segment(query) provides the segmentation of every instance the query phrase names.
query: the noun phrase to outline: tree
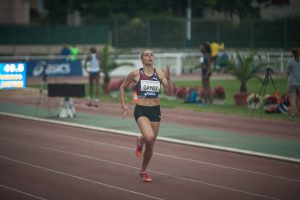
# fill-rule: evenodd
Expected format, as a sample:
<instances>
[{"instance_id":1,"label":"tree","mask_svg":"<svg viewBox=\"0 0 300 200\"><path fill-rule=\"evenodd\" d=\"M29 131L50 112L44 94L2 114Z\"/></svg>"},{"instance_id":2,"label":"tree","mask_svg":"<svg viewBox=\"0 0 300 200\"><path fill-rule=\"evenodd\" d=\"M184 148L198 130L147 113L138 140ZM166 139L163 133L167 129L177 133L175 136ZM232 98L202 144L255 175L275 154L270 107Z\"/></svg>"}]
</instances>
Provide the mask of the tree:
<instances>
[{"instance_id":1,"label":"tree","mask_svg":"<svg viewBox=\"0 0 300 200\"><path fill-rule=\"evenodd\" d=\"M221 12L223 12L231 18L234 16L232 15L237 15L240 19L249 18L255 18L260 17L260 12L259 14L260 9L259 6L253 4L254 0L225 0L227 1L221 0L206 0L207 2L208 7L210 7L214 10ZM263 2L260 0L261 1L256 0L255 3L259 4Z\"/></svg>"},{"instance_id":2,"label":"tree","mask_svg":"<svg viewBox=\"0 0 300 200\"><path fill-rule=\"evenodd\" d=\"M104 75L104 91L106 94L110 91L107 90L110 82L111 78L109 74L111 71L119 67L124 66L133 66L133 64L128 62L116 63L115 60L117 57L117 55L115 53L112 57L112 55L109 51L109 49L108 45L106 45L101 49L102 63L102 68Z\"/></svg>"},{"instance_id":3,"label":"tree","mask_svg":"<svg viewBox=\"0 0 300 200\"><path fill-rule=\"evenodd\" d=\"M186 17L187 0L127 0L125 3L124 0L116 0L112 1L108 0L70 0L66 1L54 0L44 0L46 9L49 11L49 16L50 21L64 22L68 13L72 13L77 10L83 17L88 16L107 18L117 14L123 14L131 18L138 17L144 17L156 15L165 16L182 17ZM268 2L268 0L200 0L191 0L192 12L193 17L202 17L203 12L206 8L210 8L216 11L224 13L231 18L235 15L239 16L241 19L248 18L259 17L260 9L259 5Z\"/></svg>"},{"instance_id":4,"label":"tree","mask_svg":"<svg viewBox=\"0 0 300 200\"><path fill-rule=\"evenodd\" d=\"M247 83L250 79L255 78L259 79L261 82L261 77L258 76L258 73L262 67L264 67L268 65L267 63L255 63L255 54L253 53L244 57L242 57L238 51L236 51L237 55L237 60L227 62L226 69L227 72L232 75L240 81L240 87L239 92L234 95L236 105L247 105L247 99L248 95L247 91L248 91L247 87Z\"/></svg>"},{"instance_id":5,"label":"tree","mask_svg":"<svg viewBox=\"0 0 300 200\"><path fill-rule=\"evenodd\" d=\"M226 69L227 72L232 75L240 81L240 88L239 92L242 93L247 93L248 89L247 88L247 83L250 79L255 78L261 80L261 77L258 76L258 73L262 67L264 67L269 64L265 63L261 63L257 64L254 62L255 54L253 53L244 57L242 57L238 51L236 51L237 55L237 60L227 62Z\"/></svg>"}]
</instances>

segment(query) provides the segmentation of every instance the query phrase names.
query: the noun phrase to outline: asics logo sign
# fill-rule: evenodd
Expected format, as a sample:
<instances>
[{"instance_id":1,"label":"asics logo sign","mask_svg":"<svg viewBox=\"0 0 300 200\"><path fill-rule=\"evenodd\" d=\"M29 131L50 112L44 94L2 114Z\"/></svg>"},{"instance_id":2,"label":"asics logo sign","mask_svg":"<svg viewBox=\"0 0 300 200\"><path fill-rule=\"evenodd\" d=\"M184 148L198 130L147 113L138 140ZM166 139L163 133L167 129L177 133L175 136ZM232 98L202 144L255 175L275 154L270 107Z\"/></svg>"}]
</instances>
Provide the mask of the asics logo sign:
<instances>
[{"instance_id":1,"label":"asics logo sign","mask_svg":"<svg viewBox=\"0 0 300 200\"><path fill-rule=\"evenodd\" d=\"M32 73L34 77L35 76L39 76L43 74L44 70L47 75L64 74L69 74L71 71L70 63L53 63L47 64L44 62L39 62L34 68Z\"/></svg>"},{"instance_id":2,"label":"asics logo sign","mask_svg":"<svg viewBox=\"0 0 300 200\"><path fill-rule=\"evenodd\" d=\"M156 92L146 92L145 91L144 96L156 96L157 95Z\"/></svg>"}]
</instances>

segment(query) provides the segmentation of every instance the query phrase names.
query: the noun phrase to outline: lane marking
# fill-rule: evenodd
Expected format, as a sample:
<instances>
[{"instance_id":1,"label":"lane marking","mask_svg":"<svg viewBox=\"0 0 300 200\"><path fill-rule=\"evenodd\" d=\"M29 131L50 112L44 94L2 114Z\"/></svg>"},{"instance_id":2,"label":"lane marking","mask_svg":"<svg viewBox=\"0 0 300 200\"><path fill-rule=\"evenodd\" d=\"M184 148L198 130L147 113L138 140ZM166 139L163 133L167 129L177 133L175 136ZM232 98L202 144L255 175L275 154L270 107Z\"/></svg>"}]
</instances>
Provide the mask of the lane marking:
<instances>
[{"instance_id":1,"label":"lane marking","mask_svg":"<svg viewBox=\"0 0 300 200\"><path fill-rule=\"evenodd\" d=\"M249 173L258 175L263 176L284 180L294 182L300 182L300 179L296 179L279 176L260 172L242 169L213 163L197 160L182 157L178 156L154 152L155 155L159 155L159 156L171 158L196 163L213 166L226 169L235 170L241 172ZM133 148L107 143L96 141L70 136L64 136L55 134L47 133L47 134L61 138L69 139L84 142L96 144L120 149L124 149L132 151L135 149ZM0 139L5 140L7 139L0 137ZM31 130L31 132L35 132L37 131ZM12 140L10 141L14 142L18 141Z\"/></svg>"},{"instance_id":2,"label":"lane marking","mask_svg":"<svg viewBox=\"0 0 300 200\"><path fill-rule=\"evenodd\" d=\"M159 156L171 158L180 160L192 162L201 164L213 166L217 167L222 168L244 172L258 175L270 177L283 180L296 182L300 182L300 179L295 179L279 176L265 173L253 171L237 168L224 165L217 164L203 161L191 159L173 155L154 152L154 154ZM128 147L124 146L116 145L113 144L96 141L69 136L55 135L56 136L62 138L75 140L84 142L97 144L111 147L120 149L124 149L132 151L135 149L133 148ZM54 134L49 133L52 135Z\"/></svg>"},{"instance_id":3,"label":"lane marking","mask_svg":"<svg viewBox=\"0 0 300 200\"><path fill-rule=\"evenodd\" d=\"M172 143L192 146L206 148L210 149L223 151L230 152L247 155L278 160L291 162L300 164L300 159L291 157L277 155L257 152L248 150L243 150L234 148L224 147L196 142L186 141L164 137L157 137L158 140ZM101 131L111 133L132 136L137 136L140 134L134 132L124 131L99 127L90 126L86 125L63 122L55 120L44 119L16 114L8 113L4 112L0 112L0 115L3 115L15 117L19 118L32 120L44 122L55 124L65 125L73 127L76 127L88 129Z\"/></svg>"},{"instance_id":4,"label":"lane marking","mask_svg":"<svg viewBox=\"0 0 300 200\"><path fill-rule=\"evenodd\" d=\"M186 158L173 155L158 153L159 152L154 152L155 155L157 155L170 158L182 160L197 163L204 164L213 166L227 169L234 170L242 172L250 173L258 175L270 177L284 180L296 182L300 182L300 180L299 179L295 179L279 176L265 173L237 168L224 165L217 164L203 161ZM120 149L133 150L133 148L128 147L124 146L116 145L108 143L101 142L85 139L69 136L64 136L55 134L47 133L47 134L58 137L62 138L75 140L80 141L97 144L116 148ZM97 132L95 132L97 133L93 132L95 134L102 134ZM31 132L35 132L37 131L31 130ZM40 135L40 132L36 132L39 133ZM3 138L2 138L2 139L6 140Z\"/></svg>"},{"instance_id":5,"label":"lane marking","mask_svg":"<svg viewBox=\"0 0 300 200\"><path fill-rule=\"evenodd\" d=\"M250 192L229 187L219 185L210 183L203 181L192 179L187 178L170 174L153 170L148 170L149 172L154 173L161 175L167 176L178 179L186 181L205 185L209 186L223 189L241 193L253 196L260 197L267 199L273 199L273 200L277 199L277 198L264 195L257 193ZM62 153L78 157L94 160L111 164L115 165L129 168L134 169L140 169L140 168L133 166L117 162L104 159L98 158L92 156L81 154L71 152L52 148L48 147L21 142L15 141L17 142L11 141L9 142L12 142L30 146L37 148L44 149L51 151ZM2 157L1 154L0 157ZM5 140L8 141L10 140Z\"/></svg>"},{"instance_id":6,"label":"lane marking","mask_svg":"<svg viewBox=\"0 0 300 200\"><path fill-rule=\"evenodd\" d=\"M63 172L47 168L37 165L31 163L18 160L8 157L0 155L0 158L6 160L8 160L14 162L31 167L32 167L44 170L50 172L66 176L77 179L87 182L103 186L110 188L115 189L126 192L141 196L146 197L152 199L160 200L164 200L164 199L149 195L130 190L112 185L97 181L92 180L78 176Z\"/></svg>"},{"instance_id":7,"label":"lane marking","mask_svg":"<svg viewBox=\"0 0 300 200\"><path fill-rule=\"evenodd\" d=\"M196 160L180 157L172 155L163 154L159 153L157 153L158 155L171 158L187 161L192 162L208 165L217 167L222 168L239 171L242 172L254 174L258 175L265 176L278 179L294 182L300 182L300 179L295 179L279 176L265 173L254 171L247 170L233 167L208 162Z\"/></svg>"},{"instance_id":8,"label":"lane marking","mask_svg":"<svg viewBox=\"0 0 300 200\"><path fill-rule=\"evenodd\" d=\"M1 187L5 189L10 190L15 192L20 193L27 196L32 197L36 199L43 200L48 200L42 197L37 196L23 191L19 190L15 188L0 184L0 188Z\"/></svg>"}]
</instances>

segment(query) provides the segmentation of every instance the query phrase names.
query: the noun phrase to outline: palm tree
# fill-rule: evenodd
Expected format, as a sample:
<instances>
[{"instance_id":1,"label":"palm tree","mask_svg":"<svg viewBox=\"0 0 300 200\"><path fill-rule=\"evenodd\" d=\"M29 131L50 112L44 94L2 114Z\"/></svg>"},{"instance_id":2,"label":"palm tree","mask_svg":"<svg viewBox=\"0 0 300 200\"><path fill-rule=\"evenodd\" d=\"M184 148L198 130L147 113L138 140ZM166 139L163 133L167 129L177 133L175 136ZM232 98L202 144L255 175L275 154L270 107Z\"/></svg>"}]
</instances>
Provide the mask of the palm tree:
<instances>
[{"instance_id":1,"label":"palm tree","mask_svg":"<svg viewBox=\"0 0 300 200\"><path fill-rule=\"evenodd\" d=\"M242 57L238 51L236 51L237 55L237 60L227 62L226 69L227 72L232 75L240 81L240 86L239 93L234 96L243 96L244 100L243 99L241 105L246 105L246 99L248 95L247 92L248 91L247 87L247 83L250 79L255 78L259 79L261 81L262 79L258 74L262 67L264 67L268 65L267 63L255 63L255 54L253 53L244 57ZM238 104L240 103L235 102Z\"/></svg>"},{"instance_id":2,"label":"palm tree","mask_svg":"<svg viewBox=\"0 0 300 200\"><path fill-rule=\"evenodd\" d=\"M133 66L133 64L131 63L126 62L120 63L116 63L115 60L117 57L117 55L114 55L112 58L112 54L109 52L109 48L106 44L101 50L102 62L104 77L104 85L103 87L106 94L110 92L107 89L111 79L109 73L113 70L119 67L124 66Z\"/></svg>"}]
</instances>

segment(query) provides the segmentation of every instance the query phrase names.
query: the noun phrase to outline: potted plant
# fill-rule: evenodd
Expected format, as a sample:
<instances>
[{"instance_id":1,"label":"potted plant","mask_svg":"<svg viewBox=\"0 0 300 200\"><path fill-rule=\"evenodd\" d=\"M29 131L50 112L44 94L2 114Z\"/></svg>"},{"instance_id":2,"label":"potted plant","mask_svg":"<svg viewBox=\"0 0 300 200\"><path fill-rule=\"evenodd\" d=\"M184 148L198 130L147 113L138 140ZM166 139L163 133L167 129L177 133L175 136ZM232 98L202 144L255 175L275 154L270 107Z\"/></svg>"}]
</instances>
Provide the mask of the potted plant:
<instances>
[{"instance_id":1,"label":"potted plant","mask_svg":"<svg viewBox=\"0 0 300 200\"><path fill-rule=\"evenodd\" d=\"M107 94L110 92L109 89L108 85L109 85L111 78L109 74L111 71L119 67L124 66L133 66L133 64L131 63L126 62L120 63L116 63L115 60L117 56L115 54L113 58L112 55L109 51L109 49L107 45L105 45L101 50L102 62L104 78L104 86L103 84L104 93Z\"/></svg>"},{"instance_id":2,"label":"potted plant","mask_svg":"<svg viewBox=\"0 0 300 200\"><path fill-rule=\"evenodd\" d=\"M247 106L248 89L247 91L247 83L250 79L255 78L262 80L257 74L261 68L262 67L266 66L268 64L264 63L256 64L254 61L255 54L251 54L247 55L243 58L237 50L237 59L232 61L228 61L226 66L226 71L230 74L232 75L240 81L240 87L239 92L234 95L235 103L237 105Z\"/></svg>"}]
</instances>

